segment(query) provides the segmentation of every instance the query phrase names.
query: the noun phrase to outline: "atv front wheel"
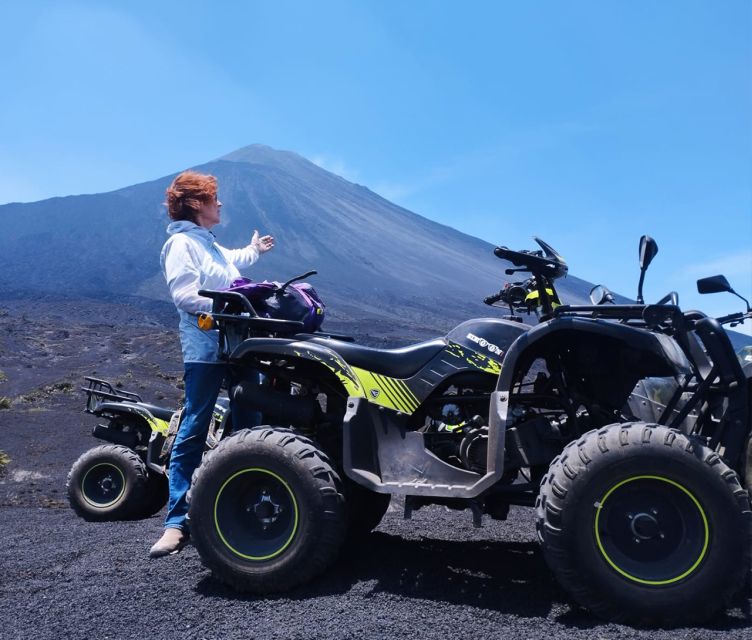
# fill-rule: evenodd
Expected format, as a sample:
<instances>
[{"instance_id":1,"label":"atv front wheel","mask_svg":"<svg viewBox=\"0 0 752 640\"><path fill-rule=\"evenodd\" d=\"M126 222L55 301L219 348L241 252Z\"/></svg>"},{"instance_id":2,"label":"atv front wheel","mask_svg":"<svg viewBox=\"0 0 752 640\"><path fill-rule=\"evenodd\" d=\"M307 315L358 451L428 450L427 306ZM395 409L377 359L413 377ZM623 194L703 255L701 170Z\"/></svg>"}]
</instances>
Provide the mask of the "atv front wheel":
<instances>
[{"instance_id":1,"label":"atv front wheel","mask_svg":"<svg viewBox=\"0 0 752 640\"><path fill-rule=\"evenodd\" d=\"M742 586L750 570L752 514L747 494L736 475L714 451L665 426L638 423L613 425L585 434L580 440L570 443L552 464L543 482L536 507L538 531L546 560L560 583L579 603L605 619L643 626L673 626L703 622L723 607Z\"/></svg>"},{"instance_id":2,"label":"atv front wheel","mask_svg":"<svg viewBox=\"0 0 752 640\"><path fill-rule=\"evenodd\" d=\"M340 479L326 458L310 441L284 429L259 427L239 432L224 440L206 457L194 476L189 498L189 520L192 540L204 563L219 580L239 590L263 593L284 591L308 581L325 570L334 560L344 539L346 523L345 503Z\"/></svg>"},{"instance_id":3,"label":"atv front wheel","mask_svg":"<svg viewBox=\"0 0 752 640\"><path fill-rule=\"evenodd\" d=\"M146 489L148 476L146 466L134 451L123 446L107 444L95 447L81 455L69 472L67 482L67 491L70 505L79 516L90 521L101 521L120 520L140 517L146 498Z\"/></svg>"}]
</instances>

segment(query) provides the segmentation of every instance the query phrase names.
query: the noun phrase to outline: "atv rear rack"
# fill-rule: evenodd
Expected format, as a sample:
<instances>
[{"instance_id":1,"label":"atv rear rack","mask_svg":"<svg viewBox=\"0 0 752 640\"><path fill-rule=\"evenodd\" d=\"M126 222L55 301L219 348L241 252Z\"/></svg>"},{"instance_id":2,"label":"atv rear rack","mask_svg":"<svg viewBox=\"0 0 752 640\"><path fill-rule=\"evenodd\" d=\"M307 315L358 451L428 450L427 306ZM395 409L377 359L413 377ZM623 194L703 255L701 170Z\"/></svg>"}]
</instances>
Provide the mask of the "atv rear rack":
<instances>
[{"instance_id":1,"label":"atv rear rack","mask_svg":"<svg viewBox=\"0 0 752 640\"><path fill-rule=\"evenodd\" d=\"M87 399L85 411L92 414L100 400L142 402L142 398L137 393L114 388L110 382L95 378L86 376L85 379L88 383L88 387L80 387L87 395Z\"/></svg>"}]
</instances>

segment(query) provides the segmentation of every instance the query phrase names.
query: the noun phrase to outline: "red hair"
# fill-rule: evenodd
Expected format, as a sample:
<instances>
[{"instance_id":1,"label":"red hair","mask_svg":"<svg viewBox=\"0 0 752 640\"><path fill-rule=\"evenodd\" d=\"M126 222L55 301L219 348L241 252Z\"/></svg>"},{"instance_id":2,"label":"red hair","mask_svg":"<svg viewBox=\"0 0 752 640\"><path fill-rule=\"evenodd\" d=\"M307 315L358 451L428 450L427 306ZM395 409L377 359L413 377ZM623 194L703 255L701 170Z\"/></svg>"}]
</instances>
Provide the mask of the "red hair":
<instances>
[{"instance_id":1,"label":"red hair","mask_svg":"<svg viewBox=\"0 0 752 640\"><path fill-rule=\"evenodd\" d=\"M189 170L178 175L166 191L166 203L169 217L173 220L188 220L195 221L195 217L202 205L216 200L217 194L217 179L211 175L202 174Z\"/></svg>"}]
</instances>

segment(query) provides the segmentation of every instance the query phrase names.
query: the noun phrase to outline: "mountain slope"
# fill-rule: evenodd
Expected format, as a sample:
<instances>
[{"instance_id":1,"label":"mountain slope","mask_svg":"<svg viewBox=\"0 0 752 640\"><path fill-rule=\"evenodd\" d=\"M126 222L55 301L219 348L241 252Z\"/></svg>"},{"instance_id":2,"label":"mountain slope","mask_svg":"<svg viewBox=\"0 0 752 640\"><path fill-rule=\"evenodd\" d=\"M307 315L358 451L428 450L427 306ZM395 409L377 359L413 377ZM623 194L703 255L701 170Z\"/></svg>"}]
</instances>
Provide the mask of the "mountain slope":
<instances>
[{"instance_id":1,"label":"mountain slope","mask_svg":"<svg viewBox=\"0 0 752 640\"><path fill-rule=\"evenodd\" d=\"M221 244L231 247L246 245L254 229L274 235L278 245L248 272L249 277L282 280L315 267L320 273L311 280L325 299L334 318L345 321L379 317L443 329L469 316L495 315L479 301L500 288L506 264L494 257L490 244L396 206L366 188L324 170L296 154L254 144L194 168L218 177L223 208L223 224L214 230ZM104 194L72 196L31 203L0 206L5 232L0 240L0 289L7 291L50 292L67 295L129 295L168 301L167 290L159 269L159 254L168 220L161 202L174 174ZM571 276L560 283L560 292L567 301L582 301L587 294L588 284Z\"/></svg>"}]
</instances>

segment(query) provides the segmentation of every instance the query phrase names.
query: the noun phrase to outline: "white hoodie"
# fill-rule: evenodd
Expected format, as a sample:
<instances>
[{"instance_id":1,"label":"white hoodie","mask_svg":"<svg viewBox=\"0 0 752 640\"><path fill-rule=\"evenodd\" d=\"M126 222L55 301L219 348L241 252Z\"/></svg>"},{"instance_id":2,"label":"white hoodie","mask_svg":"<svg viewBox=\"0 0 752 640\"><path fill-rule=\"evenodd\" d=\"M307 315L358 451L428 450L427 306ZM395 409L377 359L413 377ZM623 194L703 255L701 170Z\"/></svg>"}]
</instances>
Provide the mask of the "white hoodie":
<instances>
[{"instance_id":1,"label":"white hoodie","mask_svg":"<svg viewBox=\"0 0 752 640\"><path fill-rule=\"evenodd\" d=\"M192 222L184 220L170 223L167 228L169 237L162 248L160 262L173 300L180 316L179 329L184 362L215 363L218 359L218 330L204 331L198 328L197 317L198 313L211 311L212 300L198 295L198 289L219 289L229 287L234 280L240 277L239 269L247 268L259 258L259 251L250 244L242 249L231 250L220 246L212 232Z\"/></svg>"}]
</instances>

